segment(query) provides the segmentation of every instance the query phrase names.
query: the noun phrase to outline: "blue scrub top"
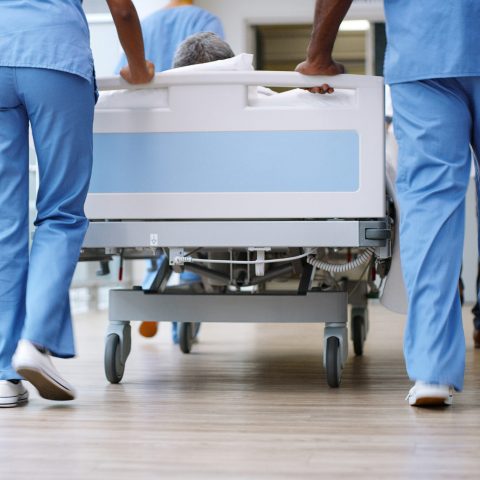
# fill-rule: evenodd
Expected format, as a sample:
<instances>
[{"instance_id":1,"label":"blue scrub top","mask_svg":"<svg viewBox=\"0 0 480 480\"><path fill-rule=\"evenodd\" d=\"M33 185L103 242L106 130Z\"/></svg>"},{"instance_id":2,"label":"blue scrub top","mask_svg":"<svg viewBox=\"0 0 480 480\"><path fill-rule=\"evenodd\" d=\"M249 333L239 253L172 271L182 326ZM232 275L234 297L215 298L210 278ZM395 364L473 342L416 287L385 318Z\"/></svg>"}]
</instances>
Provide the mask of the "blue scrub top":
<instances>
[{"instance_id":1,"label":"blue scrub top","mask_svg":"<svg viewBox=\"0 0 480 480\"><path fill-rule=\"evenodd\" d=\"M0 0L0 66L44 68L67 72L81 76L91 81L93 77L93 60L91 51L88 25L82 6L82 0Z\"/></svg>"},{"instance_id":2,"label":"blue scrub top","mask_svg":"<svg viewBox=\"0 0 480 480\"><path fill-rule=\"evenodd\" d=\"M427 79L457 77L480 76L480 0L385 0L388 44L385 62L385 72L386 82L392 84Z\"/></svg>"},{"instance_id":3,"label":"blue scrub top","mask_svg":"<svg viewBox=\"0 0 480 480\"><path fill-rule=\"evenodd\" d=\"M157 11L143 20L142 26L145 48L146 58L154 63L158 73L172 68L175 53L178 47L186 38L197 33L204 32L213 32L223 39L224 33L221 22L216 16L201 8L194 6L184 6L180 7L167 8ZM117 75L127 62L125 55L123 55L116 70Z\"/></svg>"}]
</instances>

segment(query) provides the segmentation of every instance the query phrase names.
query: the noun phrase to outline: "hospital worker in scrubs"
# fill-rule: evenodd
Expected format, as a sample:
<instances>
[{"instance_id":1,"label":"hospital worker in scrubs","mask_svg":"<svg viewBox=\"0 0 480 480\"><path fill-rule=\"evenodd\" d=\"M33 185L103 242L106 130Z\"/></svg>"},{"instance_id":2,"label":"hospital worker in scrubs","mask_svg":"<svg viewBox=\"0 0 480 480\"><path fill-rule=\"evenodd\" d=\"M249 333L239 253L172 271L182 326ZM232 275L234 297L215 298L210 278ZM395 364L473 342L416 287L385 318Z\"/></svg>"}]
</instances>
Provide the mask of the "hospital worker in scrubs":
<instances>
[{"instance_id":1,"label":"hospital worker in scrubs","mask_svg":"<svg viewBox=\"0 0 480 480\"><path fill-rule=\"evenodd\" d=\"M92 130L94 106L96 98L93 62L89 42L89 31L80 0L2 0L0 7L0 407L13 407L27 402L28 394L21 380L26 379L36 387L42 397L53 400L72 400L75 395L73 388L60 376L49 357L69 358L75 355L68 291L88 222L84 213L84 203L88 189L92 164ZM131 83L141 84L151 81L155 67L145 59L141 29L134 5L130 0L108 0L121 42L127 54L129 65L122 72L122 76ZM29 123L31 128L38 160L40 183L38 193L36 227L29 254L28 214L29 200Z\"/></svg>"},{"instance_id":2,"label":"hospital worker in scrubs","mask_svg":"<svg viewBox=\"0 0 480 480\"><path fill-rule=\"evenodd\" d=\"M399 146L397 189L400 206L400 244L403 273L408 292L409 308L404 343L404 352L409 378L416 383L406 397L410 405L448 405L452 403L453 391L462 391L464 384L465 344L457 279L460 273L464 236L466 190L469 180L472 149L478 162L480 153L480 2L476 0L385 0L388 44L385 65L385 78L392 90L394 127ZM313 34L305 62L296 67L299 72L311 75L335 75L343 72L343 67L332 59L332 48L341 22L353 0L317 0ZM328 87L321 87L317 91L327 93Z\"/></svg>"},{"instance_id":3,"label":"hospital worker in scrubs","mask_svg":"<svg viewBox=\"0 0 480 480\"><path fill-rule=\"evenodd\" d=\"M182 42L193 35L204 32L212 32L224 40L224 34L222 24L218 18L206 10L196 6L192 0L172 0L163 8L144 19L141 24L143 33L146 54L155 64L157 73L173 68L173 62L176 51ZM161 266L161 262L167 261L166 257L161 257L153 268L149 268L142 288L148 290L151 283ZM145 321L141 323L139 330L144 337L152 337L156 335L158 328L158 323ZM180 284L185 287L190 284L199 283L201 279L198 275L188 272L183 272L180 277ZM172 322L172 339L175 344L179 342L178 322ZM126 59L124 54L117 68L116 73L125 65ZM200 324L196 322L194 336L196 337Z\"/></svg>"}]
</instances>

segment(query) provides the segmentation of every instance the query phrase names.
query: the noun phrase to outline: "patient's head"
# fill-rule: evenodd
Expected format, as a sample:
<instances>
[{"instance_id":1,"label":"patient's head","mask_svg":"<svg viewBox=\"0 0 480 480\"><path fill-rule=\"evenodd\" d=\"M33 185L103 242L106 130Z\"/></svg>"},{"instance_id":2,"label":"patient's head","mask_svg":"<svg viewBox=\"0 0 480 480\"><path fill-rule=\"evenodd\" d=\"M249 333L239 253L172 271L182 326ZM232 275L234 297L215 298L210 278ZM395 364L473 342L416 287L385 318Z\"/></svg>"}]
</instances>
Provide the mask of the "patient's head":
<instances>
[{"instance_id":1,"label":"patient's head","mask_svg":"<svg viewBox=\"0 0 480 480\"><path fill-rule=\"evenodd\" d=\"M186 66L206 63L219 60L223 60L234 57L234 53L229 45L214 33L208 32L202 32L188 37L178 48L175 55L173 68L177 68Z\"/></svg>"}]
</instances>

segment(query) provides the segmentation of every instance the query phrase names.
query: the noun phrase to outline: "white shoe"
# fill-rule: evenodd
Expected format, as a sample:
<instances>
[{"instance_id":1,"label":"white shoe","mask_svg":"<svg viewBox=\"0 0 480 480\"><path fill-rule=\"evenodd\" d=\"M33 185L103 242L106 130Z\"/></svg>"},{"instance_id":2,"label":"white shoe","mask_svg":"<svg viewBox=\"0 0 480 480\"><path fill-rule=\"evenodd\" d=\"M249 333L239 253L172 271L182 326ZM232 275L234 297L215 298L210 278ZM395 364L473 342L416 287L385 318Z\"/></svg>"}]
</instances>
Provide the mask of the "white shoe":
<instances>
[{"instance_id":1,"label":"white shoe","mask_svg":"<svg viewBox=\"0 0 480 480\"><path fill-rule=\"evenodd\" d=\"M18 373L35 387L43 398L47 399L61 401L72 400L76 397L73 387L65 380L60 375L54 366L48 353L41 353L29 340L20 340L12 361L13 366Z\"/></svg>"},{"instance_id":2,"label":"white shoe","mask_svg":"<svg viewBox=\"0 0 480 480\"><path fill-rule=\"evenodd\" d=\"M410 391L406 398L410 406L433 406L452 405L453 401L453 389L447 385L429 384L421 381L417 381Z\"/></svg>"},{"instance_id":3,"label":"white shoe","mask_svg":"<svg viewBox=\"0 0 480 480\"><path fill-rule=\"evenodd\" d=\"M28 392L25 388L22 382L15 383L5 380L0 380L0 408L4 408L15 407L19 406L28 402Z\"/></svg>"}]
</instances>

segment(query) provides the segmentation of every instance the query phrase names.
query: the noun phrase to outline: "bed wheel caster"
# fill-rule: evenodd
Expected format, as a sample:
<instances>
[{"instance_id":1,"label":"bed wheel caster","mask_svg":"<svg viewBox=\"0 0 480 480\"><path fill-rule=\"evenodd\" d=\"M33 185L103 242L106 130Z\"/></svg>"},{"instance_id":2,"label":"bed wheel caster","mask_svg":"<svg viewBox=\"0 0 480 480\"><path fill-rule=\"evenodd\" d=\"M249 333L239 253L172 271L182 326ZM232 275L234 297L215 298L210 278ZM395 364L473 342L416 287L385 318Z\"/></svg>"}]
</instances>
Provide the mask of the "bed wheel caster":
<instances>
[{"instance_id":1,"label":"bed wheel caster","mask_svg":"<svg viewBox=\"0 0 480 480\"><path fill-rule=\"evenodd\" d=\"M351 317L351 326L352 338L355 356L362 356L364 352L364 344L366 340L368 331L368 312L366 308L352 308Z\"/></svg>"},{"instance_id":2,"label":"bed wheel caster","mask_svg":"<svg viewBox=\"0 0 480 480\"><path fill-rule=\"evenodd\" d=\"M107 379L110 383L115 384L119 383L122 379L124 373L125 365L122 365L121 358L121 353L120 340L117 334L110 334L107 338L105 349L105 360L104 358L105 374Z\"/></svg>"},{"instance_id":3,"label":"bed wheel caster","mask_svg":"<svg viewBox=\"0 0 480 480\"><path fill-rule=\"evenodd\" d=\"M201 325L201 323L184 322L186 323L180 323L178 336L180 349L185 354L189 354L196 339Z\"/></svg>"},{"instance_id":4,"label":"bed wheel caster","mask_svg":"<svg viewBox=\"0 0 480 480\"><path fill-rule=\"evenodd\" d=\"M179 330L179 344L181 351L185 354L189 354L192 348L194 337L194 327L193 323L187 322L181 322Z\"/></svg>"},{"instance_id":5,"label":"bed wheel caster","mask_svg":"<svg viewBox=\"0 0 480 480\"><path fill-rule=\"evenodd\" d=\"M131 346L131 328L129 322L109 323L105 345L104 363L105 375L108 381L112 384L118 384L122 379L124 374L126 361L130 352Z\"/></svg>"},{"instance_id":6,"label":"bed wheel caster","mask_svg":"<svg viewBox=\"0 0 480 480\"><path fill-rule=\"evenodd\" d=\"M360 316L356 316L352 318L352 332L354 352L356 356L363 356L365 337L365 318Z\"/></svg>"},{"instance_id":7,"label":"bed wheel caster","mask_svg":"<svg viewBox=\"0 0 480 480\"><path fill-rule=\"evenodd\" d=\"M333 337L328 337L326 344L326 366L327 381L328 385L332 388L338 388L340 385L342 373L342 357L339 338Z\"/></svg>"},{"instance_id":8,"label":"bed wheel caster","mask_svg":"<svg viewBox=\"0 0 480 480\"><path fill-rule=\"evenodd\" d=\"M324 367L326 371L327 383L332 388L338 388L341 382L343 370L348 358L348 330L345 324L327 324L325 328L324 345Z\"/></svg>"}]
</instances>

